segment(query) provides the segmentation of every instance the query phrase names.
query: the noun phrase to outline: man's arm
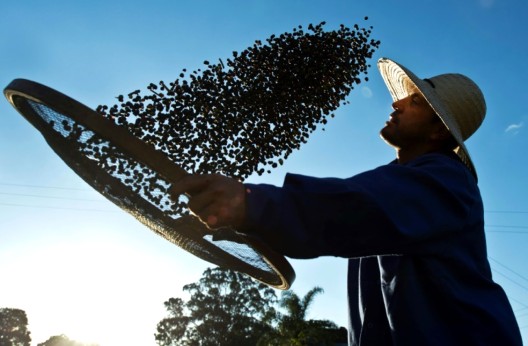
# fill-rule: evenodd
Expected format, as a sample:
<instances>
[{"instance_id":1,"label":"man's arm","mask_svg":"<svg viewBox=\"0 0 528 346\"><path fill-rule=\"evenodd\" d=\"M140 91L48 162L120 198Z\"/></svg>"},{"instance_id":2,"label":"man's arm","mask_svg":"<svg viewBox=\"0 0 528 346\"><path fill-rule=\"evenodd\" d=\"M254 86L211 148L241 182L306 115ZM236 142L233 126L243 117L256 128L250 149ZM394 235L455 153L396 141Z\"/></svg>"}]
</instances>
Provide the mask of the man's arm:
<instances>
[{"instance_id":1,"label":"man's arm","mask_svg":"<svg viewBox=\"0 0 528 346\"><path fill-rule=\"evenodd\" d=\"M287 175L283 187L245 184L251 191L246 198L246 219L243 230L256 235L277 251L290 257L303 258L322 256L356 257L389 254L428 254L442 252L471 231L482 231L482 204L476 183L470 172L459 162L441 154L428 154L406 165L395 164L383 166L347 179L317 178L295 175Z\"/></svg>"},{"instance_id":2,"label":"man's arm","mask_svg":"<svg viewBox=\"0 0 528 346\"><path fill-rule=\"evenodd\" d=\"M284 186L242 184L236 180L217 175L191 176L175 183L172 189L174 196L186 192L190 195L189 208L211 228L230 226L256 236L280 253L294 258L307 258L327 255L343 257L354 257L387 254L413 254L436 253L443 250L456 238L467 231L466 226L482 229L482 205L476 183L462 164L440 154L430 154L407 165L389 165L346 179L316 178L293 175L287 175Z\"/></svg>"}]
</instances>

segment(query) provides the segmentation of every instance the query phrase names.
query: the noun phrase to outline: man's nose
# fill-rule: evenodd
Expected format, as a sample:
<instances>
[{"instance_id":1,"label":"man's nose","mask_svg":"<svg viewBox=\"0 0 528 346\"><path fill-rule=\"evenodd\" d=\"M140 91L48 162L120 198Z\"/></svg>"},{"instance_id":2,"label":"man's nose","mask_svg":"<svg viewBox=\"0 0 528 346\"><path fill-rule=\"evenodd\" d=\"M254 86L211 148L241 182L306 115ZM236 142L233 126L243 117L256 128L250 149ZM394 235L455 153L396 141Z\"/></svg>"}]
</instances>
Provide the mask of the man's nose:
<instances>
[{"instance_id":1,"label":"man's nose","mask_svg":"<svg viewBox=\"0 0 528 346\"><path fill-rule=\"evenodd\" d=\"M401 111L403 108L404 103L402 102L403 100L401 99L399 100L397 100L392 103L392 108L396 111Z\"/></svg>"}]
</instances>

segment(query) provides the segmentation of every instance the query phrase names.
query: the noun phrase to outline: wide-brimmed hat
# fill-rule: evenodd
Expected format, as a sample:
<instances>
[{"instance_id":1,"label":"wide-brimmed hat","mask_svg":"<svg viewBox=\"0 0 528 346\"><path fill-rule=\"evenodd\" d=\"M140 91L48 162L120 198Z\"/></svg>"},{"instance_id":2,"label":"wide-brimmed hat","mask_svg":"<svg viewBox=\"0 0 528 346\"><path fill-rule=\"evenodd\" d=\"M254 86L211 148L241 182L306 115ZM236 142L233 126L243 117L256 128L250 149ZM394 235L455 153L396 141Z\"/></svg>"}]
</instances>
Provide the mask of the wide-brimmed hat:
<instances>
[{"instance_id":1,"label":"wide-brimmed hat","mask_svg":"<svg viewBox=\"0 0 528 346\"><path fill-rule=\"evenodd\" d=\"M395 101L403 98L418 90L440 118L455 139L459 146L454 151L477 178L476 170L464 142L478 129L484 119L486 111L486 105L484 97L479 87L470 79L464 75L452 73L439 75L425 79L421 79L405 67L387 58L381 58L378 62L378 67L392 97Z\"/></svg>"}]
</instances>

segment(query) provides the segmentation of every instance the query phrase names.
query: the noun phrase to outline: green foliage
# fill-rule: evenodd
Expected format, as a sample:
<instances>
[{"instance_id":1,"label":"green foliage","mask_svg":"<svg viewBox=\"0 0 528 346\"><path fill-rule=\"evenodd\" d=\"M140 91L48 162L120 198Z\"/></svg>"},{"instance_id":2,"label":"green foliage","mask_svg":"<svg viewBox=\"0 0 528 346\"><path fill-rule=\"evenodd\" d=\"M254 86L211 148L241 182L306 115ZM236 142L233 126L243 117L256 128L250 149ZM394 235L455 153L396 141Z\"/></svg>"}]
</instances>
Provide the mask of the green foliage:
<instances>
[{"instance_id":1,"label":"green foliage","mask_svg":"<svg viewBox=\"0 0 528 346\"><path fill-rule=\"evenodd\" d=\"M274 305L278 301L274 290L265 285L237 272L219 268L205 270L202 278L196 283L186 285L182 288L190 294L190 299L186 302L179 298L172 298L165 302L165 306L169 313L168 317L159 322L155 336L158 345L165 346L188 345L238 345L256 345L260 336L271 331L271 327L276 315Z\"/></svg>"},{"instance_id":2,"label":"green foliage","mask_svg":"<svg viewBox=\"0 0 528 346\"><path fill-rule=\"evenodd\" d=\"M157 332L155 335L156 340L159 345L178 345L178 341L183 339L188 325L190 321L190 318L184 315L184 303L182 299L178 298L171 298L166 302L164 303L166 308L169 313L170 317L168 317L159 322L157 328Z\"/></svg>"},{"instance_id":3,"label":"green foliage","mask_svg":"<svg viewBox=\"0 0 528 346\"><path fill-rule=\"evenodd\" d=\"M306 320L307 312L317 295L323 293L322 287L315 287L302 298L291 291L284 291L278 301L274 290L242 274L222 268L206 269L200 281L182 287L190 294L190 298L186 303L180 298L171 298L164 304L170 315L157 324L156 342L161 346L182 346L197 345L206 346L210 345L221 346L235 345L288 346L333 345L337 342L347 343L347 332L345 328L339 328L330 320ZM277 306L285 311L285 313L277 312Z\"/></svg>"},{"instance_id":4,"label":"green foliage","mask_svg":"<svg viewBox=\"0 0 528 346\"><path fill-rule=\"evenodd\" d=\"M347 333L345 328L339 328L334 322L327 320L306 320L308 310L316 295L323 293L323 289L319 287L313 287L302 299L292 291L284 291L279 302L280 307L287 312L284 314L279 314L277 326L273 331L264 335L259 341L258 345L277 346L312 346L333 345L337 342L347 342Z\"/></svg>"},{"instance_id":5,"label":"green foliage","mask_svg":"<svg viewBox=\"0 0 528 346\"><path fill-rule=\"evenodd\" d=\"M28 320L25 311L19 309L7 308L0 308L0 346L29 346L31 341L30 333L27 328Z\"/></svg>"},{"instance_id":6,"label":"green foliage","mask_svg":"<svg viewBox=\"0 0 528 346\"><path fill-rule=\"evenodd\" d=\"M58 336L54 336L50 337L46 342L40 343L36 346L98 346L93 344L88 345L74 340L69 339L67 336L63 335L56 335Z\"/></svg>"}]
</instances>

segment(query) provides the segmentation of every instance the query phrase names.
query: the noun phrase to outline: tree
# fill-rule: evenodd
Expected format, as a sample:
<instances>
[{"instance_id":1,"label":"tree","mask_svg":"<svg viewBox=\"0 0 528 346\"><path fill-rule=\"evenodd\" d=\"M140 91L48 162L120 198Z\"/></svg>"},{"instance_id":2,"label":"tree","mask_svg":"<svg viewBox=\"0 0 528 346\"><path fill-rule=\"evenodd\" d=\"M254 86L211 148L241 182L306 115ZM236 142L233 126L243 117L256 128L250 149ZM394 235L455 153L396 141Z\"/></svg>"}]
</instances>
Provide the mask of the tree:
<instances>
[{"instance_id":1,"label":"tree","mask_svg":"<svg viewBox=\"0 0 528 346\"><path fill-rule=\"evenodd\" d=\"M27 328L28 322L27 316L24 310L9 308L0 308L0 346L29 346L31 341L30 333Z\"/></svg>"},{"instance_id":2,"label":"tree","mask_svg":"<svg viewBox=\"0 0 528 346\"><path fill-rule=\"evenodd\" d=\"M73 340L69 339L67 336L63 335L56 335L58 336L54 336L50 337L46 342L40 343L36 346L98 346L93 344L89 345Z\"/></svg>"},{"instance_id":3,"label":"tree","mask_svg":"<svg viewBox=\"0 0 528 346\"><path fill-rule=\"evenodd\" d=\"M313 287L302 299L292 291L284 291L278 304L287 312L284 314L280 314L278 318L279 319L276 330L263 336L260 340L259 345L271 345L275 346L284 345L292 346L321 345L333 345L337 342L347 342L347 333L345 328L339 328L334 322L327 320L306 320L308 310L314 299L317 294L323 293L323 289L319 287Z\"/></svg>"},{"instance_id":4,"label":"tree","mask_svg":"<svg viewBox=\"0 0 528 346\"><path fill-rule=\"evenodd\" d=\"M209 269L203 273L203 277L197 282L183 286L183 290L190 293L190 299L186 302L179 298L172 298L164 303L169 316L158 323L155 338L158 345L165 346L188 345L238 345L256 345L260 336L271 332L276 313L274 306L277 302L277 298L273 289L246 276L237 272L221 268Z\"/></svg>"}]
</instances>

